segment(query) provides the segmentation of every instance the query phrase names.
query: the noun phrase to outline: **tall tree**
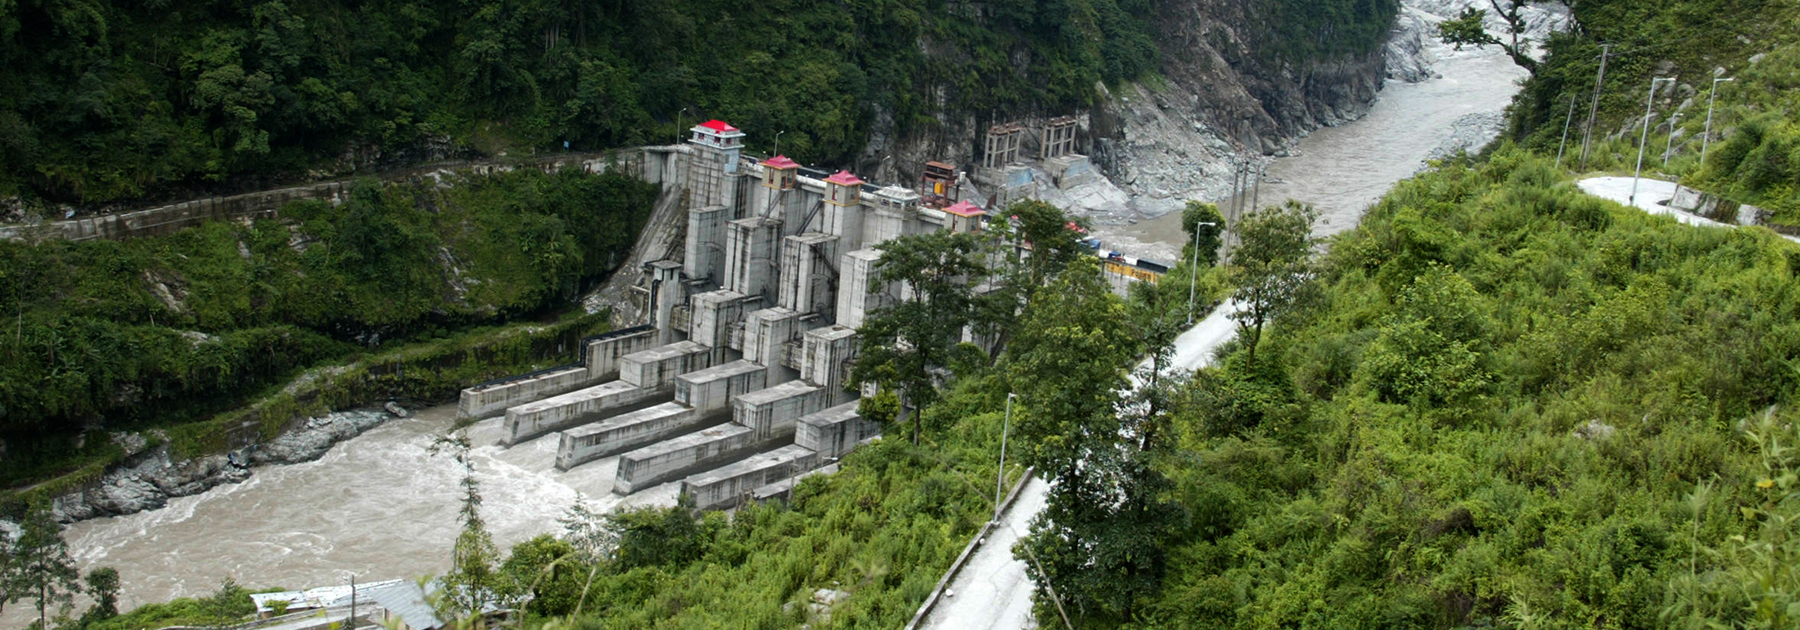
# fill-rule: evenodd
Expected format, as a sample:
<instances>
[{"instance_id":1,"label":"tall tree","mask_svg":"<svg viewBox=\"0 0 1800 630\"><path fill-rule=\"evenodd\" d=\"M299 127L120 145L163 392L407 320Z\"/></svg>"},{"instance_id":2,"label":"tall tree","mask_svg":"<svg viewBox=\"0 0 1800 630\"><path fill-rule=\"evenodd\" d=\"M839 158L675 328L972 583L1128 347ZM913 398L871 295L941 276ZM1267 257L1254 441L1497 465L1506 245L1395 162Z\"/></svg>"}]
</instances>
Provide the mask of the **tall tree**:
<instances>
[{"instance_id":1,"label":"tall tree","mask_svg":"<svg viewBox=\"0 0 1800 630\"><path fill-rule=\"evenodd\" d=\"M1021 444L1030 444L1024 459L1055 479L1045 509L1015 552L1031 560L1040 584L1053 587L1069 615L1104 625L1133 619L1141 599L1154 594L1166 567L1166 544L1179 532L1186 512L1166 498L1170 483L1151 467L1152 424L1139 417L1163 414L1155 396L1140 400L1134 391L1147 385L1126 379L1131 366L1147 349L1160 369L1176 331L1166 303L1150 289L1138 289L1129 304L1111 293L1092 258L1081 258L1040 291L1025 315L1020 335L1008 352L1013 386L1021 397L1016 429ZM1050 589L1040 589L1040 604L1048 601Z\"/></svg>"},{"instance_id":2,"label":"tall tree","mask_svg":"<svg viewBox=\"0 0 1800 630\"><path fill-rule=\"evenodd\" d=\"M69 553L68 547L61 534L61 527L51 515L46 505L39 503L32 506L21 525L21 532L13 546L12 557L5 581L5 599L9 602L30 600L34 602L39 613L38 629L48 628L48 613L52 607L57 607L61 615L71 603L74 594L80 592L79 574Z\"/></svg>"},{"instance_id":3,"label":"tall tree","mask_svg":"<svg viewBox=\"0 0 1800 630\"><path fill-rule=\"evenodd\" d=\"M861 353L852 376L857 383L873 382L897 392L901 403L895 422L905 423L908 409L921 409L936 400L937 373L947 365L963 328L969 324L973 316L973 289L986 273L979 240L971 234L932 233L904 236L877 246L883 252L876 264L874 291L898 282L912 299L900 300L869 315L859 330ZM914 419L911 438L916 445L920 438L919 419Z\"/></svg>"},{"instance_id":4,"label":"tall tree","mask_svg":"<svg viewBox=\"0 0 1800 630\"><path fill-rule=\"evenodd\" d=\"M1240 309L1230 316L1239 323L1239 340L1246 344L1249 362L1253 363L1262 332L1267 323L1290 310L1308 294L1314 273L1312 264L1314 240L1310 234L1318 213L1312 206L1290 200L1281 205L1255 211L1241 219L1238 229L1242 243L1233 253L1234 274L1237 288L1233 296Z\"/></svg>"},{"instance_id":5,"label":"tall tree","mask_svg":"<svg viewBox=\"0 0 1800 630\"><path fill-rule=\"evenodd\" d=\"M433 454L448 452L465 471L461 483L464 493L459 514L463 529L454 544L451 569L443 576L445 616L479 621L486 609L503 603L507 590L502 583L503 579L497 568L499 553L480 513L482 499L470 457L471 443L465 435L439 437L431 447Z\"/></svg>"}]
</instances>

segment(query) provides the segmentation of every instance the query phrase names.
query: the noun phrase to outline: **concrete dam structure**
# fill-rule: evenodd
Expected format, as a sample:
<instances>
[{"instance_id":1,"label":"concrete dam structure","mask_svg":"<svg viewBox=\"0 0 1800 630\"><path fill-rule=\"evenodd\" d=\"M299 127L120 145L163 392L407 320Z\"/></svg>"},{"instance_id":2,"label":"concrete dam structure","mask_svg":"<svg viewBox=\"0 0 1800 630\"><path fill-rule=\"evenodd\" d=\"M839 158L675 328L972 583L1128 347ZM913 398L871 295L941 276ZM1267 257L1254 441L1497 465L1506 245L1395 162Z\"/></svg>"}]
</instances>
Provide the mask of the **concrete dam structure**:
<instances>
[{"instance_id":1,"label":"concrete dam structure","mask_svg":"<svg viewBox=\"0 0 1800 630\"><path fill-rule=\"evenodd\" d=\"M663 259L645 261L631 299L642 324L583 340L579 363L472 387L462 392L458 415L467 418L503 417L504 445L511 446L537 439L557 439L556 469L593 465L617 466L614 493L627 494L674 482L702 509L726 508L790 485L794 477L826 465L878 433L878 425L860 417L848 376L857 351L856 329L869 311L902 298L897 287L871 285L878 244L900 236L942 230L979 231L983 210L951 199L941 178L924 180L919 187L876 187L845 171L827 175L780 156L760 161L742 155L743 132L717 119L693 126L686 144L645 150L643 174L682 199L685 233Z\"/></svg>"}]
</instances>

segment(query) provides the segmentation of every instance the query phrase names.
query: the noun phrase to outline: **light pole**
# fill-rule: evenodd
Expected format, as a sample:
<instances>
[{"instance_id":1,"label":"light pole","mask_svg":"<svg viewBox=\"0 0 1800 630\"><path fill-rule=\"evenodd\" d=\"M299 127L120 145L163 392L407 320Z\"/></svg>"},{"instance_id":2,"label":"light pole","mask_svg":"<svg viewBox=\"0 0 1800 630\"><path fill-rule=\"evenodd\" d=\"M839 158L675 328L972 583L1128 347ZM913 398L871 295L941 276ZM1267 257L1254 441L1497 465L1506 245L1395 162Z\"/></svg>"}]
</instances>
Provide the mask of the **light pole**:
<instances>
[{"instance_id":1,"label":"light pole","mask_svg":"<svg viewBox=\"0 0 1800 630\"><path fill-rule=\"evenodd\" d=\"M1199 248L1200 226L1217 227L1217 224L1212 222L1198 222L1195 227L1195 240L1192 267L1193 267L1190 282L1190 301L1188 317L1188 324L1191 325L1193 321L1195 302L1195 290L1197 282L1197 260Z\"/></svg>"},{"instance_id":2,"label":"light pole","mask_svg":"<svg viewBox=\"0 0 1800 630\"><path fill-rule=\"evenodd\" d=\"M1004 467L1005 455L1010 424L1010 412L1013 401L1016 397L1016 393L1008 393L1003 430L1003 438L999 469L997 476L995 508L993 520L997 523L1000 517L1004 484Z\"/></svg>"},{"instance_id":3,"label":"light pole","mask_svg":"<svg viewBox=\"0 0 1800 630\"><path fill-rule=\"evenodd\" d=\"M1679 119L1680 114L1676 113L1671 116L1669 123L1669 132L1663 156L1663 165L1666 170L1672 151L1672 146L1674 135L1675 127Z\"/></svg>"},{"instance_id":4,"label":"light pole","mask_svg":"<svg viewBox=\"0 0 1800 630\"><path fill-rule=\"evenodd\" d=\"M1566 144L1576 98L1576 94L1571 94L1569 109L1565 119L1565 127L1562 133L1562 138L1559 144L1558 154L1556 160L1557 168L1561 168L1562 161Z\"/></svg>"},{"instance_id":5,"label":"light pole","mask_svg":"<svg viewBox=\"0 0 1800 630\"><path fill-rule=\"evenodd\" d=\"M774 153L772 157L780 155L779 148L779 140L781 135L785 133L786 130L782 130L775 134Z\"/></svg>"},{"instance_id":6,"label":"light pole","mask_svg":"<svg viewBox=\"0 0 1800 630\"><path fill-rule=\"evenodd\" d=\"M677 133L677 140L676 144L680 143L683 131L681 128L682 124L682 120L688 108L684 107L678 112L676 129Z\"/></svg>"},{"instance_id":7,"label":"light pole","mask_svg":"<svg viewBox=\"0 0 1800 630\"><path fill-rule=\"evenodd\" d=\"M1710 130L1713 119L1714 106L1716 103L1716 95L1719 83L1724 82L1731 82L1735 81L1735 77L1731 78L1714 78L1709 96L1709 103L1708 114L1703 139L1703 144L1701 160L1701 167L1704 168L1710 136Z\"/></svg>"},{"instance_id":8,"label":"light pole","mask_svg":"<svg viewBox=\"0 0 1800 630\"><path fill-rule=\"evenodd\" d=\"M1632 188L1627 204L1635 206L1635 196L1639 186L1644 149L1647 142L1647 135L1649 127L1655 90L1657 85L1665 81L1674 81L1674 78L1653 78L1647 97L1646 110L1639 146L1639 150L1634 175Z\"/></svg>"}]
</instances>

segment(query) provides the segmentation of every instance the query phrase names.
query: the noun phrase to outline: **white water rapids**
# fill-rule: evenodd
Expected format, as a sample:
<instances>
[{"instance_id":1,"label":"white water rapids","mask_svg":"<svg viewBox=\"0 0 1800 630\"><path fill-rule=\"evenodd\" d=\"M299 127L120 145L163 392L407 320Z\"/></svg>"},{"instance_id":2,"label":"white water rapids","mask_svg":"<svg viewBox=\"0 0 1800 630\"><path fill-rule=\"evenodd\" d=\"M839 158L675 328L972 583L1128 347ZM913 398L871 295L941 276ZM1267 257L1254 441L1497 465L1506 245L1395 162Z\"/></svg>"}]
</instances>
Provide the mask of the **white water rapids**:
<instances>
[{"instance_id":1,"label":"white water rapids","mask_svg":"<svg viewBox=\"0 0 1800 630\"><path fill-rule=\"evenodd\" d=\"M359 581L411 577L444 570L457 527L459 468L447 457L426 454L433 437L448 428L455 407L445 405L384 425L337 446L317 462L259 468L248 481L173 500L163 509L120 517L89 520L69 526L65 534L82 570L104 565L120 570L124 607L208 593L228 574L245 586L301 588L344 583L352 573ZM1523 73L1495 50L1454 52L1439 47L1435 70L1443 76L1416 85L1390 81L1365 119L1336 128L1320 129L1298 143L1299 155L1274 161L1259 196L1264 206L1290 197L1314 204L1322 211L1322 234L1353 228L1362 211L1396 182L1415 173L1426 160L1449 148L1486 142ZM559 531L556 520L580 492L601 510L620 502L610 491L616 459L601 460L562 474L553 469L555 437L542 438L508 450L494 446L499 432L497 418L474 426L475 461L485 500L482 512L502 549L541 533ZM1160 218L1109 230L1099 236L1177 250L1183 238L1176 212ZM629 497L628 505L670 502L674 487L668 485ZM28 623L24 605L15 605L0 616L0 625L19 627Z\"/></svg>"}]
</instances>

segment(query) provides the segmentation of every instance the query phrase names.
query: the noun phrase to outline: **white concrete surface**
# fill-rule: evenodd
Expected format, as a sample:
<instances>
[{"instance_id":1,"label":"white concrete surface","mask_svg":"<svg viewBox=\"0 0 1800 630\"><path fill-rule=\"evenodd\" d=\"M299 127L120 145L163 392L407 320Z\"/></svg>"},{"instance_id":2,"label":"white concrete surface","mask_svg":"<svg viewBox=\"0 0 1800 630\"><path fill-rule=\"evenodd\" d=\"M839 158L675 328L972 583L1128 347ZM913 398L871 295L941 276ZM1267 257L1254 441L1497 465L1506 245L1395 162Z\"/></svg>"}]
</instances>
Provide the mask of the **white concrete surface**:
<instances>
[{"instance_id":1,"label":"white concrete surface","mask_svg":"<svg viewBox=\"0 0 1800 630\"><path fill-rule=\"evenodd\" d=\"M1024 563L1014 559L1012 547L1028 530L1030 520L1047 506L1048 483L1034 477L1027 481L1018 498L1003 517L1004 524L994 529L987 540L962 569L921 627L950 629L1037 628L1032 613L1032 583L1024 570Z\"/></svg>"},{"instance_id":2,"label":"white concrete surface","mask_svg":"<svg viewBox=\"0 0 1800 630\"><path fill-rule=\"evenodd\" d=\"M1010 629L1038 627L1031 614L1033 586L1025 571L1025 563L1014 558L1011 550L1014 542L1028 530L1030 521L1046 506L1048 483L1033 477L1010 509L1002 515L1003 523L954 579L946 594L927 618L922 627L952 629ZM1170 368L1176 371L1190 371L1210 365L1216 350L1235 336L1236 325L1229 315L1237 309L1235 303L1228 302L1218 307L1177 338Z\"/></svg>"},{"instance_id":3,"label":"white concrete surface","mask_svg":"<svg viewBox=\"0 0 1800 630\"><path fill-rule=\"evenodd\" d=\"M1722 223L1672 208L1667 204L1674 197L1677 185L1672 182L1644 178L1638 181L1636 199L1632 201L1633 177L1606 176L1587 178L1577 182L1578 187L1588 194L1638 208L1652 214L1669 216L1684 224L1707 227L1734 228L1738 226ZM1800 237L1778 235L1791 241L1800 242Z\"/></svg>"}]
</instances>

